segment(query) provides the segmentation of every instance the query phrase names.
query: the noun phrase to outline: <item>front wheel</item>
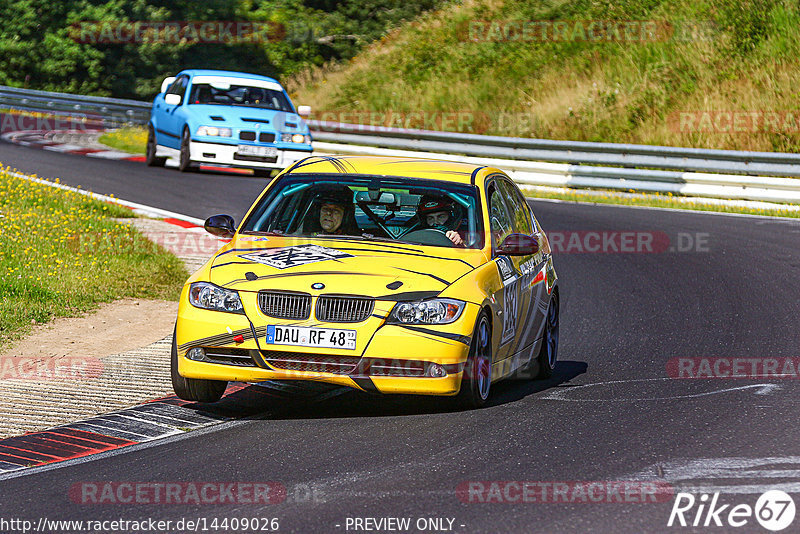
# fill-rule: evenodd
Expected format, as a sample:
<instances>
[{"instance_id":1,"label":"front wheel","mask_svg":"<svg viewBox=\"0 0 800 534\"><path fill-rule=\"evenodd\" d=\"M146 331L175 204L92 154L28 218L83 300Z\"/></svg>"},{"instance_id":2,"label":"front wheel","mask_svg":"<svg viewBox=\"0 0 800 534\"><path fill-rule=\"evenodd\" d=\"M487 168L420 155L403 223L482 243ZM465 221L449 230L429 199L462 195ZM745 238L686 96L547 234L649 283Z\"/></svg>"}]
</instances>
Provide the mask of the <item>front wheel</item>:
<instances>
[{"instance_id":1,"label":"front wheel","mask_svg":"<svg viewBox=\"0 0 800 534\"><path fill-rule=\"evenodd\" d=\"M182 399L189 401L209 403L218 401L223 395L227 387L227 381L208 380L187 378L180 375L178 371L178 362L177 343L174 333L173 338L171 354L171 379L173 388L177 396Z\"/></svg>"},{"instance_id":2,"label":"front wheel","mask_svg":"<svg viewBox=\"0 0 800 534\"><path fill-rule=\"evenodd\" d=\"M539 372L537 378L544 379L551 377L556 364L559 338L559 300L558 293L554 293L550 302L545 320L545 325L541 348L538 356Z\"/></svg>"},{"instance_id":3,"label":"front wheel","mask_svg":"<svg viewBox=\"0 0 800 534\"><path fill-rule=\"evenodd\" d=\"M190 154L190 137L188 129L184 129L181 140L180 152L178 169L182 172L186 172L190 170L191 163Z\"/></svg>"},{"instance_id":4,"label":"front wheel","mask_svg":"<svg viewBox=\"0 0 800 534\"><path fill-rule=\"evenodd\" d=\"M484 405L488 399L491 385L491 327L486 312L482 311L478 317L469 354L462 377L461 388L457 397L458 404L465 408L478 408Z\"/></svg>"},{"instance_id":5,"label":"front wheel","mask_svg":"<svg viewBox=\"0 0 800 534\"><path fill-rule=\"evenodd\" d=\"M146 145L146 166L164 166L165 162L167 158L163 157L156 157L157 146L155 134L152 124L148 129L148 133Z\"/></svg>"}]
</instances>

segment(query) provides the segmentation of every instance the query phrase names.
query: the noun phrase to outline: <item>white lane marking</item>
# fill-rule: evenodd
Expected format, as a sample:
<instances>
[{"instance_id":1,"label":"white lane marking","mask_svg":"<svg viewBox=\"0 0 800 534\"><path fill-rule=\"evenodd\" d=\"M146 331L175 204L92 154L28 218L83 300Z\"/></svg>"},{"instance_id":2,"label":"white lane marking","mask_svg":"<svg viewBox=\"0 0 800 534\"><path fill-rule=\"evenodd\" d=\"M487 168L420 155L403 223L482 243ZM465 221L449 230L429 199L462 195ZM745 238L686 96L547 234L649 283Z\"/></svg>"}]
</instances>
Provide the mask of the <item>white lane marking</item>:
<instances>
[{"instance_id":1,"label":"white lane marking","mask_svg":"<svg viewBox=\"0 0 800 534\"><path fill-rule=\"evenodd\" d=\"M573 402L618 402L641 401L652 401L695 398L728 392L751 389L757 389L753 393L759 395L766 395L776 390L782 389L780 385L769 383L757 384L753 384L692 394L679 395L656 397L621 397L609 399L587 398L581 398L577 399L567 397L572 392L581 389L599 386L608 386L606 385L671 380L676 380L668 377L662 377L660 378L634 379L602 382L568 387L568 388L549 393L541 398L541 400L553 400Z\"/></svg>"},{"instance_id":2,"label":"white lane marking","mask_svg":"<svg viewBox=\"0 0 800 534\"><path fill-rule=\"evenodd\" d=\"M760 494L773 489L779 489L789 493L800 493L800 456L786 456L782 457L763 457L759 458L731 457L684 459L673 460L651 465L639 471L625 475L619 479L628 480L645 480L650 481L659 474L664 475L660 478L674 486L677 490L694 493L751 494ZM747 480L747 484L738 484L739 480ZM789 479L781 482L773 480L779 478ZM761 482L757 479L769 479Z\"/></svg>"},{"instance_id":3,"label":"white lane marking","mask_svg":"<svg viewBox=\"0 0 800 534\"><path fill-rule=\"evenodd\" d=\"M64 190L75 192L101 201L118 204L132 209L135 213L156 218L172 218L185 221L201 227L204 226L204 221L200 219L158 208L128 201L114 197L99 194L88 191L38 178L17 172L7 171L10 175L44 185Z\"/></svg>"},{"instance_id":4,"label":"white lane marking","mask_svg":"<svg viewBox=\"0 0 800 534\"><path fill-rule=\"evenodd\" d=\"M137 417L133 414L129 412L118 412L113 415L117 415L124 419L130 420L139 423L143 426L150 425L159 429L163 429L164 433L158 436L155 436L153 439L166 435L183 432L178 426L161 421L157 421L152 419Z\"/></svg>"}]
</instances>

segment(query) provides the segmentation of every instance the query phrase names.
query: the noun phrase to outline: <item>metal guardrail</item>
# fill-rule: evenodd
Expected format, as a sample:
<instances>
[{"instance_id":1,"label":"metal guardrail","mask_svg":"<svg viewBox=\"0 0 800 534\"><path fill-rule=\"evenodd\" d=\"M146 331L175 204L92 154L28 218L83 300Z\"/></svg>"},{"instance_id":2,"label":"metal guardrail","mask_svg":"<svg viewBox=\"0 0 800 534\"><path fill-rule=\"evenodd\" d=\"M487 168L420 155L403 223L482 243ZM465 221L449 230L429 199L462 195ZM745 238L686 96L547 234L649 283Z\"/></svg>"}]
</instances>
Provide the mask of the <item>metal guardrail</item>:
<instances>
[{"instance_id":1,"label":"metal guardrail","mask_svg":"<svg viewBox=\"0 0 800 534\"><path fill-rule=\"evenodd\" d=\"M149 120L151 104L147 102L119 99L23 89L4 86L0 86L0 108L10 108L25 111L51 113L72 117L84 118L101 122L108 127L113 127L126 124L146 124Z\"/></svg>"},{"instance_id":2,"label":"metal guardrail","mask_svg":"<svg viewBox=\"0 0 800 534\"><path fill-rule=\"evenodd\" d=\"M713 198L790 203L800 203L800 179L785 177L776 177L733 175L578 165L533 161L511 160L459 155L389 149L377 147L331 143L314 140L315 154L321 151L330 154L375 155L437 158L443 160L456 161L493 166L503 169L519 185L578 188L613 189L627 191L641 191Z\"/></svg>"},{"instance_id":3,"label":"metal guardrail","mask_svg":"<svg viewBox=\"0 0 800 534\"><path fill-rule=\"evenodd\" d=\"M415 130L313 121L308 122L314 132L314 139L322 141L411 150L418 150L517 160L562 162L578 165L607 165L707 172L800 177L800 154L733 151L627 144L598 143L506 137L435 131Z\"/></svg>"},{"instance_id":4,"label":"metal guardrail","mask_svg":"<svg viewBox=\"0 0 800 534\"><path fill-rule=\"evenodd\" d=\"M334 153L434 157L442 159L488 164L508 170L520 184L586 188L603 188L664 192L712 197L799 203L800 196L800 154L718 150L627 144L598 143L506 137L338 123L309 120L317 150ZM128 124L147 124L151 104L146 102L31 90L0 86L0 107L84 117L101 121L106 128Z\"/></svg>"}]
</instances>

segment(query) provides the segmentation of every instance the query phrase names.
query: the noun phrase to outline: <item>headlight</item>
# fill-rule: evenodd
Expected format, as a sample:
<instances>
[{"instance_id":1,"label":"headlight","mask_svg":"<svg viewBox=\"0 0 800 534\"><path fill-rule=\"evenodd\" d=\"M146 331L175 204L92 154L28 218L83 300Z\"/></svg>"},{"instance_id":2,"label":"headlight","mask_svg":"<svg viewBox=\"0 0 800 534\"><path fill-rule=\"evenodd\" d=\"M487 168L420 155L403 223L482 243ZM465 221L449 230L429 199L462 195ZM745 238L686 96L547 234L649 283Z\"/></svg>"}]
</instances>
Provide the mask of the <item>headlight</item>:
<instances>
[{"instance_id":1,"label":"headlight","mask_svg":"<svg viewBox=\"0 0 800 534\"><path fill-rule=\"evenodd\" d=\"M281 135L281 141L283 142L302 143L309 144L311 143L311 139L310 135L285 133Z\"/></svg>"},{"instance_id":2,"label":"headlight","mask_svg":"<svg viewBox=\"0 0 800 534\"><path fill-rule=\"evenodd\" d=\"M198 136L212 136L231 137L232 133L231 128L221 128L214 126L200 126L195 134Z\"/></svg>"},{"instance_id":3,"label":"headlight","mask_svg":"<svg viewBox=\"0 0 800 534\"><path fill-rule=\"evenodd\" d=\"M244 313L240 298L237 292L224 289L213 284L205 282L197 282L190 285L189 294L189 302L196 307L203 309L226 312L243 314Z\"/></svg>"},{"instance_id":4,"label":"headlight","mask_svg":"<svg viewBox=\"0 0 800 534\"><path fill-rule=\"evenodd\" d=\"M404 324L445 324L454 322L461 314L465 306L465 302L452 299L432 299L430 300L398 303L394 308L389 317L389 322Z\"/></svg>"}]
</instances>

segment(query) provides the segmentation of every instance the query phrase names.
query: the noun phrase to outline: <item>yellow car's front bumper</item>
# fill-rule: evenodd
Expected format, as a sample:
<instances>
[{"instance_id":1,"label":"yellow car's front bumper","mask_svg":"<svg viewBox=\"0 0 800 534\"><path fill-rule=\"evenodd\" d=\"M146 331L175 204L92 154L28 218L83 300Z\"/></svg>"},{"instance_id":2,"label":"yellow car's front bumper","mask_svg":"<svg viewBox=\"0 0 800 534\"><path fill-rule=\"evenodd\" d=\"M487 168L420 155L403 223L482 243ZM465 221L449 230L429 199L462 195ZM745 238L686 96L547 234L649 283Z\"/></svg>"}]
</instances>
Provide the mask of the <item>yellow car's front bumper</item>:
<instances>
[{"instance_id":1,"label":"yellow car's front bumper","mask_svg":"<svg viewBox=\"0 0 800 534\"><path fill-rule=\"evenodd\" d=\"M179 374L187 378L247 382L274 380L312 380L353 387L371 392L436 395L455 395L459 390L479 307L468 303L458 320L448 325L403 326L384 323L393 303L375 303L375 314L362 323L351 324L286 321L263 316L253 301L243 298L247 316L199 309L188 304L185 290L181 300L176 331ZM349 351L266 344L266 324L285 324L357 330L356 350ZM268 357L277 350L284 356L288 354L300 361L315 357L331 361L344 357L351 361L360 357L358 365L348 372L319 371L319 366L298 364L294 370L270 365ZM252 355L253 364L238 365L189 359L186 353L197 347ZM446 370L447 375L436 379L426 374L430 364L438 364Z\"/></svg>"}]
</instances>

